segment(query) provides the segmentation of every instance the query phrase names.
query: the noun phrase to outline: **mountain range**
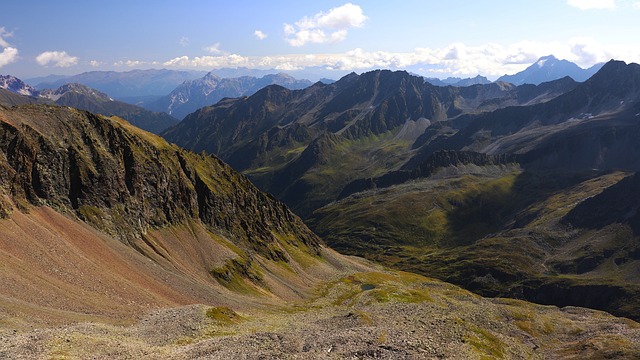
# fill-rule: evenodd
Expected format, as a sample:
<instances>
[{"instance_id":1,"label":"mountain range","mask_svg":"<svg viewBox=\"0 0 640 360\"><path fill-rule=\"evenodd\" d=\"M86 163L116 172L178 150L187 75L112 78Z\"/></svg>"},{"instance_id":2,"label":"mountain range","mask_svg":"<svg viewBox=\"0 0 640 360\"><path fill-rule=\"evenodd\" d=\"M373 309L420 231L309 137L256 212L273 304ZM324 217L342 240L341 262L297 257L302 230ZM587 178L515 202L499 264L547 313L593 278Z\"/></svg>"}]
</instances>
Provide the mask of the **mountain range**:
<instances>
[{"instance_id":1,"label":"mountain range","mask_svg":"<svg viewBox=\"0 0 640 360\"><path fill-rule=\"evenodd\" d=\"M441 80L437 78L425 78L425 80L433 85L440 86L453 86L462 87L475 85L480 84L488 84L492 82L486 78L486 77L479 75L473 78L468 78L464 79L456 77L450 77Z\"/></svg>"},{"instance_id":2,"label":"mountain range","mask_svg":"<svg viewBox=\"0 0 640 360\"><path fill-rule=\"evenodd\" d=\"M303 90L293 91L276 85L267 87L247 98L228 99L190 114L179 124L163 133L168 140L195 151L205 151L216 154L235 168L248 174L258 185L282 199L301 215L306 216L314 209L335 199L344 185L358 177L374 176L381 172L400 167L411 155L413 146L442 121L470 113L489 111L504 107L544 102L575 87L576 83L568 78L537 86L525 85L518 87L505 83L495 83L465 87L438 87L405 72L393 72L385 70L358 75L353 73L330 85L318 83ZM339 170L333 167L341 162ZM316 174L326 174L319 179ZM316 182L325 184L318 188Z\"/></svg>"},{"instance_id":3,"label":"mountain range","mask_svg":"<svg viewBox=\"0 0 640 360\"><path fill-rule=\"evenodd\" d=\"M639 319L638 296L640 285L634 279L636 235L622 235L634 228L633 215L615 217L595 229L581 227L570 214L584 200L610 187L630 188L618 183L637 170L637 117L640 112L640 66L611 60L585 82L577 83L568 77L540 84L516 86L503 82L465 87L437 87L405 72L375 71L359 75L351 74L328 86L320 83L303 90L292 91L278 86L268 86L249 98L228 99L195 112L161 135L186 148L214 153L250 177L260 187L287 203L311 225L330 245L347 252L450 281L486 295L518 297L549 304L593 307ZM486 258L497 251L504 262L491 262ZM585 296L590 291L600 292L600 297Z\"/></svg>"},{"instance_id":4,"label":"mountain range","mask_svg":"<svg viewBox=\"0 0 640 360\"><path fill-rule=\"evenodd\" d=\"M150 70L133 70L124 72L108 71L98 71L86 72L81 74L70 76L35 78L25 80L39 90L60 88L60 86L71 83L78 83L108 94L112 97L118 99L133 99L134 104L136 99L150 97L159 97L167 94L185 81L192 80L203 76L206 72L198 71L180 71L163 69L159 70L152 69Z\"/></svg>"},{"instance_id":5,"label":"mountain range","mask_svg":"<svg viewBox=\"0 0 640 360\"><path fill-rule=\"evenodd\" d=\"M180 119L200 108L214 104L224 98L234 98L251 95L267 85L276 84L291 89L301 89L310 86L311 82L307 80L298 80L284 73L272 74L265 75L259 78L248 76L233 78L221 78L213 73L209 73L202 78L184 82L167 95L150 104L144 106L149 109L155 111L161 111Z\"/></svg>"},{"instance_id":6,"label":"mountain range","mask_svg":"<svg viewBox=\"0 0 640 360\"><path fill-rule=\"evenodd\" d=\"M57 89L46 89L38 91L15 77L9 76L2 76L3 90L17 95L4 94L0 100L0 104L7 106L28 103L51 103L63 106L68 106L108 116L118 116L145 130L157 133L173 125L177 124L178 120L162 112L152 112L137 106L115 100L103 93L80 84L71 83L63 85Z\"/></svg>"}]
</instances>

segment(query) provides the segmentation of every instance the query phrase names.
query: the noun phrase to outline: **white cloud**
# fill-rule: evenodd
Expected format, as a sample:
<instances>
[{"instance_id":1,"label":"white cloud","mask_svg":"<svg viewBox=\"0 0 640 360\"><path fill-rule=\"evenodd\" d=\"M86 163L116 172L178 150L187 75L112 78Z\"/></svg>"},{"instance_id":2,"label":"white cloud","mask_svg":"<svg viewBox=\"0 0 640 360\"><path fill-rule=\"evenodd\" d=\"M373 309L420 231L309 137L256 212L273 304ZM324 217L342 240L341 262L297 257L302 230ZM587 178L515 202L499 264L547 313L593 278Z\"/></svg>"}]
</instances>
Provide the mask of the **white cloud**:
<instances>
[{"instance_id":1,"label":"white cloud","mask_svg":"<svg viewBox=\"0 0 640 360\"><path fill-rule=\"evenodd\" d=\"M145 65L149 64L145 61L135 60L127 60L125 61L121 60L116 62L112 65L120 67L121 66L133 67Z\"/></svg>"},{"instance_id":2,"label":"white cloud","mask_svg":"<svg viewBox=\"0 0 640 360\"><path fill-rule=\"evenodd\" d=\"M254 31L254 35L257 39L261 40L265 40L263 39L267 38L267 34L266 34L260 30L256 30Z\"/></svg>"},{"instance_id":3,"label":"white cloud","mask_svg":"<svg viewBox=\"0 0 640 360\"><path fill-rule=\"evenodd\" d=\"M13 32L8 32L4 27L0 27L0 47L4 48L11 47L11 46L6 40L6 38L13 37Z\"/></svg>"},{"instance_id":4,"label":"white cloud","mask_svg":"<svg viewBox=\"0 0 640 360\"><path fill-rule=\"evenodd\" d=\"M180 38L179 42L180 46L185 47L187 47L190 43L190 39L187 37L184 36Z\"/></svg>"},{"instance_id":5,"label":"white cloud","mask_svg":"<svg viewBox=\"0 0 640 360\"><path fill-rule=\"evenodd\" d=\"M431 76L474 76L478 74L493 78L523 70L542 56L551 55L574 62L584 68L613 58L630 62L640 62L640 48L629 44L603 45L590 38L574 38L567 42L540 42L526 41L510 44L489 43L477 46L470 46L463 43L455 43L439 48L418 48L411 52L400 53L383 51L367 51L357 48L343 53L323 54L295 54L264 56L243 56L236 54L225 54L217 56L188 57L182 56L163 62L162 66L185 68L200 68L207 69L229 67L244 67L262 69L297 70L309 67L317 67L345 71L363 71L377 68L400 69L410 68L414 71L425 69L421 74Z\"/></svg>"},{"instance_id":6,"label":"white cloud","mask_svg":"<svg viewBox=\"0 0 640 360\"><path fill-rule=\"evenodd\" d=\"M11 63L15 62L18 58L18 50L10 45L5 38L12 37L14 33L6 31L4 27L0 27L0 47L2 50L0 53L0 68Z\"/></svg>"},{"instance_id":7,"label":"white cloud","mask_svg":"<svg viewBox=\"0 0 640 360\"><path fill-rule=\"evenodd\" d=\"M632 6L634 9L639 10L640 10L640 1L637 1L633 3Z\"/></svg>"},{"instance_id":8,"label":"white cloud","mask_svg":"<svg viewBox=\"0 0 640 360\"><path fill-rule=\"evenodd\" d=\"M102 65L103 65L103 63L99 61L95 60L92 60L89 62L90 66L94 67L98 67Z\"/></svg>"},{"instance_id":9,"label":"white cloud","mask_svg":"<svg viewBox=\"0 0 640 360\"><path fill-rule=\"evenodd\" d=\"M578 8L582 10L599 9L612 9L616 8L616 0L567 0L567 4L573 7Z\"/></svg>"},{"instance_id":10,"label":"white cloud","mask_svg":"<svg viewBox=\"0 0 640 360\"><path fill-rule=\"evenodd\" d=\"M316 14L312 17L305 17L296 22L294 25L284 23L284 32L286 36L286 40L291 46L298 47L311 43L333 43L345 40L348 34L349 29L363 26L367 18L364 14L360 6L348 3L339 7L333 8L326 13L322 12Z\"/></svg>"},{"instance_id":11,"label":"white cloud","mask_svg":"<svg viewBox=\"0 0 640 360\"><path fill-rule=\"evenodd\" d=\"M36 60L39 64L43 66L47 66L51 64L56 67L69 67L77 64L78 58L74 56L69 55L64 51L46 51L37 56Z\"/></svg>"},{"instance_id":12,"label":"white cloud","mask_svg":"<svg viewBox=\"0 0 640 360\"><path fill-rule=\"evenodd\" d=\"M234 54L218 56L206 56L190 58L187 56L178 57L167 61L162 64L165 66L199 68L211 68L232 67L249 66L250 64L249 58Z\"/></svg>"},{"instance_id":13,"label":"white cloud","mask_svg":"<svg viewBox=\"0 0 640 360\"><path fill-rule=\"evenodd\" d=\"M18 51L16 48L10 47L5 47L0 54L0 68L16 61L18 57Z\"/></svg>"},{"instance_id":14,"label":"white cloud","mask_svg":"<svg viewBox=\"0 0 640 360\"><path fill-rule=\"evenodd\" d=\"M204 48L204 50L208 52L209 53L216 55L220 54L224 54L225 52L220 49L220 43L215 43L211 45Z\"/></svg>"}]
</instances>

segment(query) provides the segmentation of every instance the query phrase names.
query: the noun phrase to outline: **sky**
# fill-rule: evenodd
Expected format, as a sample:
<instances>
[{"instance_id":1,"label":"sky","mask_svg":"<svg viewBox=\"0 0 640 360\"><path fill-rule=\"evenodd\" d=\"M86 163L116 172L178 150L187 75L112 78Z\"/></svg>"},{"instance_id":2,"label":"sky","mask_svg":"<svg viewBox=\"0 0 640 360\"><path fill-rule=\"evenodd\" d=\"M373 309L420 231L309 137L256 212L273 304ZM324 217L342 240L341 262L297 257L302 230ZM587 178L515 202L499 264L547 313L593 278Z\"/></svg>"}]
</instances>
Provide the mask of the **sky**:
<instances>
[{"instance_id":1,"label":"sky","mask_svg":"<svg viewBox=\"0 0 640 360\"><path fill-rule=\"evenodd\" d=\"M493 80L501 75L521 71L542 56L551 55L574 62L584 68L613 59L640 63L640 0L455 0L341 1L237 0L233 1L195 0L169 1L124 0L100 1L56 0L2 0L0 7L0 73L26 78L56 74L68 75L97 70L123 71L154 68L207 70L241 67L287 71L316 67L341 73L365 71L378 68L405 69L429 77L471 77L480 74Z\"/></svg>"}]
</instances>

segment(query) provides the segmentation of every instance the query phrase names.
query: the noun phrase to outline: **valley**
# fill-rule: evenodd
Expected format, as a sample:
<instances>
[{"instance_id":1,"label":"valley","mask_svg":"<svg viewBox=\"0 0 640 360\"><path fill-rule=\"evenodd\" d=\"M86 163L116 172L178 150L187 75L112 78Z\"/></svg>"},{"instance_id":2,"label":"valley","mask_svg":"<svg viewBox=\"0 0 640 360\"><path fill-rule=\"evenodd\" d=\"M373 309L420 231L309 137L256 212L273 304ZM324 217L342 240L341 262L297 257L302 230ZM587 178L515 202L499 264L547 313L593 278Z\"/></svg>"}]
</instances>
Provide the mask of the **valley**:
<instances>
[{"instance_id":1,"label":"valley","mask_svg":"<svg viewBox=\"0 0 640 360\"><path fill-rule=\"evenodd\" d=\"M612 61L583 83L562 79L534 86L498 83L461 88L433 86L416 77L400 72L376 71L360 75L351 74L330 85L316 84L304 90L293 91L271 86L246 99L229 100L198 111L162 135L184 147L212 152L249 176L255 184L288 204L330 247L391 266L452 282L483 295L514 297L546 304L585 306L639 319L638 286L633 277L639 268L634 255L638 236L631 232L634 220L622 216L589 229L569 219L584 206L583 201L620 186L638 170L637 136L640 86L638 65ZM620 211L635 212L634 196L626 195L630 203ZM603 294L599 297L584 295L593 291Z\"/></svg>"},{"instance_id":2,"label":"valley","mask_svg":"<svg viewBox=\"0 0 640 360\"><path fill-rule=\"evenodd\" d=\"M113 358L210 358L302 355L306 358L363 356L480 358L484 356L545 358L549 356L614 354L632 357L639 353L640 324L589 310L538 306L514 300L487 300L457 287L418 275L387 270L361 259L343 256L326 247L306 226L281 203L257 190L250 182L213 157L190 153L115 118L107 118L69 108L46 105L26 105L0 109L3 187L0 241L2 324L0 354L6 358L108 357ZM599 346L596 351L589 347L596 335Z\"/></svg>"}]
</instances>

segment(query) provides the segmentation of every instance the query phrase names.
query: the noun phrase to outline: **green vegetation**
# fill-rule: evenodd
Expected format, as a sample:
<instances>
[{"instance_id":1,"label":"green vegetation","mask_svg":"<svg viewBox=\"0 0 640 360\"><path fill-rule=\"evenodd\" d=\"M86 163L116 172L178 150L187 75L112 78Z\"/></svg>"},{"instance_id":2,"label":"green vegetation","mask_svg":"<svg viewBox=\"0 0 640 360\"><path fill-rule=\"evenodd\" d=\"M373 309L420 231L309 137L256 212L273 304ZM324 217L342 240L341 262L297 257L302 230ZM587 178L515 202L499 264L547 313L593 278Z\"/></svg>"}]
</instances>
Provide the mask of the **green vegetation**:
<instances>
[{"instance_id":1,"label":"green vegetation","mask_svg":"<svg viewBox=\"0 0 640 360\"><path fill-rule=\"evenodd\" d=\"M267 288L263 280L261 272L255 264L249 258L235 258L228 260L224 266L214 269L210 271L211 275L222 285L228 289L239 293L255 295L262 295L264 291L259 288Z\"/></svg>"},{"instance_id":2,"label":"green vegetation","mask_svg":"<svg viewBox=\"0 0 640 360\"><path fill-rule=\"evenodd\" d=\"M497 359L505 358L504 344L500 340L500 339L486 329L472 327L473 335L465 337L466 342L475 348L475 350L481 354L481 359Z\"/></svg>"},{"instance_id":3,"label":"green vegetation","mask_svg":"<svg viewBox=\"0 0 640 360\"><path fill-rule=\"evenodd\" d=\"M574 174L517 172L505 167L501 173L490 171L444 178L418 180L388 188L356 194L316 211L308 223L331 246L344 253L358 255L396 268L431 276L460 285L486 296L522 296L523 291L535 301L557 301L553 294L556 287L578 295L591 288L604 294L598 302L581 304L637 318L640 314L635 297L640 286L631 269L638 264L640 248L629 243L629 239L635 236L627 225L613 224L601 231L568 229L559 220L585 198L593 197L627 176L624 172ZM548 293L535 290L542 286L550 286ZM589 297L566 294L574 299L585 299Z\"/></svg>"},{"instance_id":4,"label":"green vegetation","mask_svg":"<svg viewBox=\"0 0 640 360\"><path fill-rule=\"evenodd\" d=\"M243 317L239 315L231 309L225 306L220 306L216 307L211 307L206 310L206 317L218 323L226 325L236 324L243 321Z\"/></svg>"}]
</instances>

